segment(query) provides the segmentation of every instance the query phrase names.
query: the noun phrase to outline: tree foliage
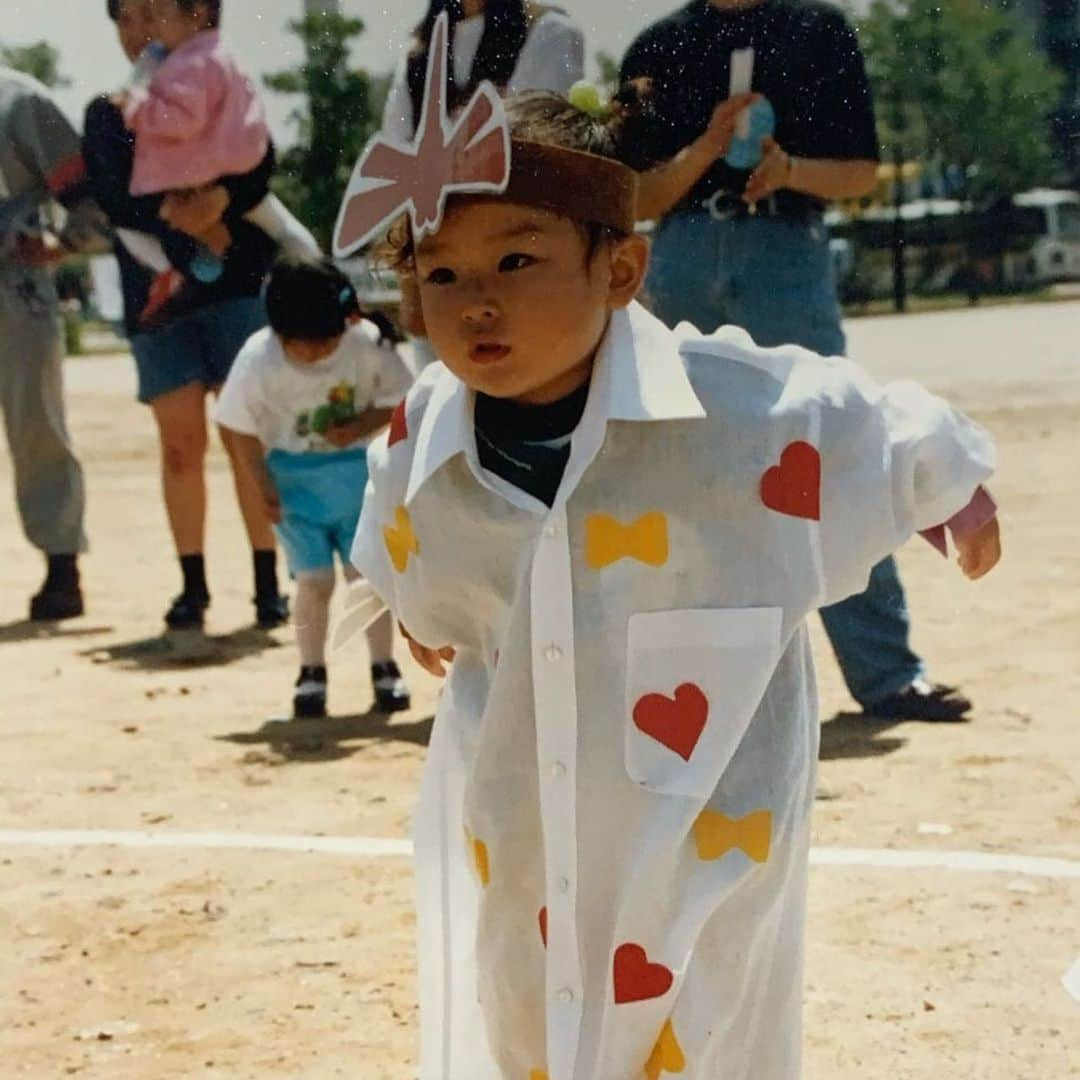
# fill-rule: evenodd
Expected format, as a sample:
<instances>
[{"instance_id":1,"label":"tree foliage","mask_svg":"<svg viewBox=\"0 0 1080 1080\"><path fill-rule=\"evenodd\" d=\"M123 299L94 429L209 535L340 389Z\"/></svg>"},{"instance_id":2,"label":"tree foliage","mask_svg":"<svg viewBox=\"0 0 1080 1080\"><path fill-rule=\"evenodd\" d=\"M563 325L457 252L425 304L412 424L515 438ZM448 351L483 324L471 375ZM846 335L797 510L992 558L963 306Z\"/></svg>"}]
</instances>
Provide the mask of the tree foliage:
<instances>
[{"instance_id":1,"label":"tree foliage","mask_svg":"<svg viewBox=\"0 0 1080 1080\"><path fill-rule=\"evenodd\" d=\"M61 72L59 51L46 41L41 41L27 45L0 46L0 64L29 75L48 87L55 88L70 86L70 81Z\"/></svg>"},{"instance_id":2,"label":"tree foliage","mask_svg":"<svg viewBox=\"0 0 1080 1080\"><path fill-rule=\"evenodd\" d=\"M959 168L967 182L966 196L982 204L1048 180L1052 173L1052 153L1048 119L1059 99L1060 76L1034 44L1032 29L1023 17L988 0L876 0L858 26L877 105L880 135L887 146L901 146L905 157Z\"/></svg>"},{"instance_id":3,"label":"tree foliage","mask_svg":"<svg viewBox=\"0 0 1080 1080\"><path fill-rule=\"evenodd\" d=\"M363 21L331 12L312 14L289 23L289 31L299 36L305 47L306 61L296 68L264 76L264 82L271 91L302 96L303 101L290 117L299 135L296 143L281 155L280 169L274 185L279 195L300 219L311 228L322 245L328 247L344 189L363 146L378 127L388 81L350 67L350 43L364 31Z\"/></svg>"}]
</instances>

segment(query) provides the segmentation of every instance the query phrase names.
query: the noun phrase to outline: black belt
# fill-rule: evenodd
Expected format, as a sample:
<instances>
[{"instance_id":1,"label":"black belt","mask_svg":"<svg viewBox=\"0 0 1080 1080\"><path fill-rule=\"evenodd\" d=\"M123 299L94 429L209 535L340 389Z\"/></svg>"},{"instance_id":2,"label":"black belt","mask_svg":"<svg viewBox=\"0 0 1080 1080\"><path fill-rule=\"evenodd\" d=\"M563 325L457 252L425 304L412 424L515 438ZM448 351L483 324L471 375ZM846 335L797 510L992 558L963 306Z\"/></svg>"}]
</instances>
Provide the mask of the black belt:
<instances>
[{"instance_id":1,"label":"black belt","mask_svg":"<svg viewBox=\"0 0 1080 1080\"><path fill-rule=\"evenodd\" d=\"M752 217L778 219L795 224L808 225L819 223L824 213L818 206L801 200L797 203L775 193L753 204L747 204L740 195L724 190L719 190L699 202L684 205L679 212L686 213L705 213L715 220L728 220Z\"/></svg>"}]
</instances>

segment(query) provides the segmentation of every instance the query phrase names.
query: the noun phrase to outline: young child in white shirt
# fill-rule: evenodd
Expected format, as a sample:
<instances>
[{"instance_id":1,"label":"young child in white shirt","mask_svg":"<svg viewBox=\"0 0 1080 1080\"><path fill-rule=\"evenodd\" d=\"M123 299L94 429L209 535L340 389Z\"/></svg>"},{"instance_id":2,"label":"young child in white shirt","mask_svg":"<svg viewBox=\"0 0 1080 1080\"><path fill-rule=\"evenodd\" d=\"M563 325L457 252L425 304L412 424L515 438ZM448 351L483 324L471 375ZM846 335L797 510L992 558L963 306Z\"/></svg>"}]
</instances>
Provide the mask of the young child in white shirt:
<instances>
[{"instance_id":1,"label":"young child in white shirt","mask_svg":"<svg viewBox=\"0 0 1080 1080\"><path fill-rule=\"evenodd\" d=\"M706 337L687 324L672 332L634 301L648 267L648 242L634 233L637 175L620 161L627 143L617 112L598 118L549 93L526 93L508 102L511 163L504 195L450 193L440 228L419 240L406 220L391 232L399 270L416 278L426 330L441 360L419 378L390 429L369 451L370 478L352 561L402 623L415 656L434 674L451 670L436 718L415 824L423 1080L794 1080L799 1076L805 892L819 725L806 615L863 588L872 565L917 532L950 523L964 573L979 578L1000 556L995 508L980 486L992 470L993 444L984 431L913 383L879 387L853 363L792 347L761 349L734 327ZM349 197L341 222L357 221L372 184Z\"/></svg>"},{"instance_id":2,"label":"young child in white shirt","mask_svg":"<svg viewBox=\"0 0 1080 1080\"><path fill-rule=\"evenodd\" d=\"M390 421L392 410L411 385L411 376L395 349L378 344L378 331L362 318L356 295L349 281L329 262L285 258L272 269L266 295L269 326L252 336L236 358L215 409L216 422L236 433L247 466L257 478L297 587L294 620L302 662L293 702L295 718L325 717L327 693L326 646L330 602L335 583L334 554L343 561L345 580L354 581L358 575L347 562L367 481L366 452L372 437ZM388 714L409 708L410 698L393 655L393 623L387 614L368 628L375 707Z\"/></svg>"}]
</instances>

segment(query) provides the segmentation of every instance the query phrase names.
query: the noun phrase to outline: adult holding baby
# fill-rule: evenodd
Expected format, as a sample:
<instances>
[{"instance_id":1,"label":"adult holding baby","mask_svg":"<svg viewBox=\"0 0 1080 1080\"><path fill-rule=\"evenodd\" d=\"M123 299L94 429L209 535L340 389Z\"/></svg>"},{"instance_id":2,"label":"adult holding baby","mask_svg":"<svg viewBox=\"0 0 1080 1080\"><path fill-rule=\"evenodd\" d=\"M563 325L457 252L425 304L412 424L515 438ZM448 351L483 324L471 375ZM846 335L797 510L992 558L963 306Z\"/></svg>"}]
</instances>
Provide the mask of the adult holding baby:
<instances>
[{"instance_id":1,"label":"adult holding baby","mask_svg":"<svg viewBox=\"0 0 1080 1080\"><path fill-rule=\"evenodd\" d=\"M642 186L638 217L658 222L648 289L657 314L670 326L686 320L708 333L725 322L745 328L760 346L795 343L826 355L844 353L845 340L823 213L828 201L864 196L875 184L879 154L871 94L856 37L841 10L816 0L695 0L642 32L622 62L622 78L651 80L653 108L641 131ZM908 646L909 617L895 562L891 557L874 567L867 591L820 612L848 687L867 714L934 720L958 720L971 706L954 688L927 683L922 661ZM731 145L713 113L727 97L752 90L758 95Z\"/></svg>"},{"instance_id":2,"label":"adult holding baby","mask_svg":"<svg viewBox=\"0 0 1080 1080\"><path fill-rule=\"evenodd\" d=\"M274 157L265 132L250 131L246 159L220 163L235 172L207 185L205 175L192 179L190 189L174 195L160 189L164 126L182 114L192 123L209 120L211 70L222 91L242 81L218 45L221 0L107 0L106 6L128 60L139 63L131 90L92 102L87 112L84 151L94 194L117 231L126 323L138 372L138 399L151 407L159 431L164 499L184 584L164 617L170 629L201 629L210 599L203 556L206 513L207 394L221 388L243 343L266 322L260 289L279 246L268 219L252 220L250 211L263 206ZM277 626L287 618L287 604L277 585L275 540L255 479L250 476L230 434L221 433L233 470L238 500L253 552L256 618L261 627ZM163 41L175 54L172 69L165 60L155 73L140 72L154 56L146 47ZM184 175L172 169L178 189L189 184ZM191 157L205 163L210 154L192 152ZM178 70L179 78L168 81L169 70Z\"/></svg>"}]
</instances>

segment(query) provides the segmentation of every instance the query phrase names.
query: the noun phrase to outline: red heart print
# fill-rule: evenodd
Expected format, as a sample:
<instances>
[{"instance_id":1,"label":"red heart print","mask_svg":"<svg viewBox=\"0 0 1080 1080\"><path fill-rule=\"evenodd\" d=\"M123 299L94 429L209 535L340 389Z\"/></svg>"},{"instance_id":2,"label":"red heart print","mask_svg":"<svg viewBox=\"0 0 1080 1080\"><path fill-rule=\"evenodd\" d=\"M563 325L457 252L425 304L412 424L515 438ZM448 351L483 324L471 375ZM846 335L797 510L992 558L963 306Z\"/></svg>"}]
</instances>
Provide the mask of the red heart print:
<instances>
[{"instance_id":1,"label":"red heart print","mask_svg":"<svg viewBox=\"0 0 1080 1080\"><path fill-rule=\"evenodd\" d=\"M796 441L788 445L781 454L780 463L766 471L761 480L761 498L766 507L786 515L812 520L820 520L821 460L819 451L808 442Z\"/></svg>"},{"instance_id":2,"label":"red heart print","mask_svg":"<svg viewBox=\"0 0 1080 1080\"><path fill-rule=\"evenodd\" d=\"M548 910L546 906L539 910L539 924L541 936L545 949L548 944Z\"/></svg>"},{"instance_id":3,"label":"red heart print","mask_svg":"<svg viewBox=\"0 0 1080 1080\"><path fill-rule=\"evenodd\" d=\"M393 412L390 424L388 439L388 448L407 439L408 435L406 412L406 399L402 399Z\"/></svg>"},{"instance_id":4,"label":"red heart print","mask_svg":"<svg viewBox=\"0 0 1080 1080\"><path fill-rule=\"evenodd\" d=\"M705 693L694 683L684 683L677 688L673 699L660 694L649 694L641 698L634 707L633 716L634 723L640 730L689 762L708 720L709 703Z\"/></svg>"},{"instance_id":5,"label":"red heart print","mask_svg":"<svg viewBox=\"0 0 1080 1080\"><path fill-rule=\"evenodd\" d=\"M665 995L673 984L673 974L668 968L660 964L649 962L645 949L638 945L628 943L618 947L614 956L614 994L616 1005L654 999Z\"/></svg>"}]
</instances>

